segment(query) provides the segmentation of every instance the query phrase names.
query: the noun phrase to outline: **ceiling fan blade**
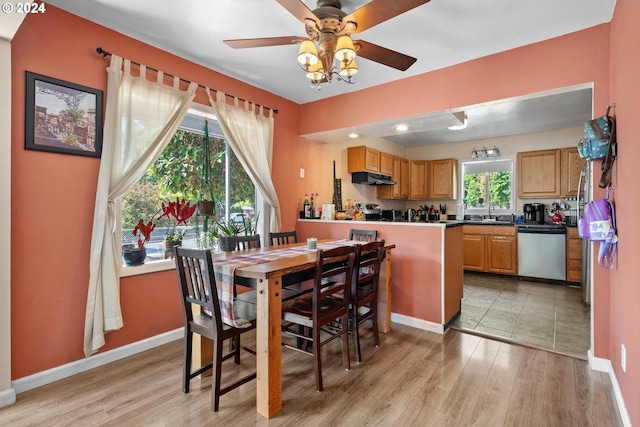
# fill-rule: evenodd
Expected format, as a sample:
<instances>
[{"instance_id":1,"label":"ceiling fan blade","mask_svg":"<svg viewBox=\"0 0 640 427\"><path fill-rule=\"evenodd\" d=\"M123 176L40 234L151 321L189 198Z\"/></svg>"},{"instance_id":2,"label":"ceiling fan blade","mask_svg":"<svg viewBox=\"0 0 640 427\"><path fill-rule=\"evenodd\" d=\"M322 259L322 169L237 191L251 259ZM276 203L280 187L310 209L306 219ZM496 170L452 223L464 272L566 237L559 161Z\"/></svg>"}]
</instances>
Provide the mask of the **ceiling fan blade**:
<instances>
[{"instance_id":1,"label":"ceiling fan blade","mask_svg":"<svg viewBox=\"0 0 640 427\"><path fill-rule=\"evenodd\" d=\"M275 0L299 20L306 25L306 20L310 19L318 23L318 19L314 13L300 0Z\"/></svg>"},{"instance_id":2,"label":"ceiling fan blade","mask_svg":"<svg viewBox=\"0 0 640 427\"><path fill-rule=\"evenodd\" d=\"M293 36L284 36L280 37L257 38L245 39L224 40L223 42L229 46L235 49L263 47L296 44L304 40L307 40L307 37Z\"/></svg>"},{"instance_id":3,"label":"ceiling fan blade","mask_svg":"<svg viewBox=\"0 0 640 427\"><path fill-rule=\"evenodd\" d=\"M370 28L392 18L430 1L428 0L396 0L392 1L384 0L373 0L343 18L343 22L351 21L357 23L357 29L353 32L358 33Z\"/></svg>"},{"instance_id":4,"label":"ceiling fan blade","mask_svg":"<svg viewBox=\"0 0 640 427\"><path fill-rule=\"evenodd\" d=\"M354 45L356 45L356 52L357 56L365 58L393 68L403 71L407 70L412 65L416 62L416 58L361 40L354 40Z\"/></svg>"}]
</instances>

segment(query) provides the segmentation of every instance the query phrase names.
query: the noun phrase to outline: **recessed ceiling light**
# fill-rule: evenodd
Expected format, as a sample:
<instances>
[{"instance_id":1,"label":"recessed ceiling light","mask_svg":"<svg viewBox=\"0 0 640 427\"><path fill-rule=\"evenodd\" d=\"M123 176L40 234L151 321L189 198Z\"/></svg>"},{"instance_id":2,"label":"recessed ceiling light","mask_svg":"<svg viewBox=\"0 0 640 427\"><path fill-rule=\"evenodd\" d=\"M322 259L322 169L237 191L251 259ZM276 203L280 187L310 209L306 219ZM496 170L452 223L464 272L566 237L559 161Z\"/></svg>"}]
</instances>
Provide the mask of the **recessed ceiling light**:
<instances>
[{"instance_id":1,"label":"recessed ceiling light","mask_svg":"<svg viewBox=\"0 0 640 427\"><path fill-rule=\"evenodd\" d=\"M408 125L404 124L400 124L395 126L394 125L394 129L399 132L403 132L408 130L409 129Z\"/></svg>"},{"instance_id":2,"label":"recessed ceiling light","mask_svg":"<svg viewBox=\"0 0 640 427\"><path fill-rule=\"evenodd\" d=\"M350 139L355 139L359 137L360 135L354 132L351 133L349 133L348 136Z\"/></svg>"}]
</instances>

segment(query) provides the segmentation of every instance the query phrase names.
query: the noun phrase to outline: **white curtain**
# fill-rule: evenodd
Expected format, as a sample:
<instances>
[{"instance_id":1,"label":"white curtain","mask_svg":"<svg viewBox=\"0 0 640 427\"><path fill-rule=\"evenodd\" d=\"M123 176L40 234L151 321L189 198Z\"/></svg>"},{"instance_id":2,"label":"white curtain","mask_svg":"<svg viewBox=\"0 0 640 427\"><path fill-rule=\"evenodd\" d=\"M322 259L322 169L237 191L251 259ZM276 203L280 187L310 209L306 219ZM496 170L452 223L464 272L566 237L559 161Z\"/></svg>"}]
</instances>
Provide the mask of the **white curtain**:
<instances>
[{"instance_id":1,"label":"white curtain","mask_svg":"<svg viewBox=\"0 0 640 427\"><path fill-rule=\"evenodd\" d=\"M110 65L107 69L108 79L103 148L96 195L90 257L90 273L85 320L84 353L88 357L105 344L104 333L123 327L123 322L120 305L119 278L122 262L120 258L121 243L120 236L116 234L116 205L123 193L135 184L162 152L172 137L194 98L197 84L191 82L186 92L179 89L180 78L174 77L173 87L163 84L164 73L158 71L156 83L146 80L146 66L140 65L140 78L130 75L131 62L112 54Z\"/></svg>"},{"instance_id":2,"label":"white curtain","mask_svg":"<svg viewBox=\"0 0 640 427\"><path fill-rule=\"evenodd\" d=\"M240 108L238 98L234 98L234 105L227 105L225 93L218 91L216 95L216 102L212 99L210 91L207 87L209 99L219 123L230 146L238 159L270 207L270 230L276 232L280 230L281 220L279 202L271 177L271 170L273 143L273 111L269 109L269 117L265 117L261 106L256 114L255 104L244 101L244 108Z\"/></svg>"}]
</instances>

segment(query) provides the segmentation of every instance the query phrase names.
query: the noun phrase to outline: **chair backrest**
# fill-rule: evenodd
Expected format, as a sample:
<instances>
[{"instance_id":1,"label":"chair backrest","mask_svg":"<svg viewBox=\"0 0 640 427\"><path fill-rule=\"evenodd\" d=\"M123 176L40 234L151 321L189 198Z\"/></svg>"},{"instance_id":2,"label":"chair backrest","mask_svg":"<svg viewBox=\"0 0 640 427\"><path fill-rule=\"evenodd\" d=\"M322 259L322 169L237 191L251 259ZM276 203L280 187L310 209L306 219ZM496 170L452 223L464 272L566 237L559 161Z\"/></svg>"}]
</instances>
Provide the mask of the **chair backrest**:
<instances>
[{"instance_id":1,"label":"chair backrest","mask_svg":"<svg viewBox=\"0 0 640 427\"><path fill-rule=\"evenodd\" d=\"M193 319L193 304L200 306L202 310L211 314L216 330L220 333L223 327L220 307L215 279L211 254L210 250L206 249L191 249L178 246L174 248L174 257L184 314L185 326L188 326Z\"/></svg>"},{"instance_id":2,"label":"chair backrest","mask_svg":"<svg viewBox=\"0 0 640 427\"><path fill-rule=\"evenodd\" d=\"M260 237L259 233L254 235L244 235L232 236L228 238L230 251L235 249L239 250L245 250L253 248L260 248L261 246Z\"/></svg>"},{"instance_id":3,"label":"chair backrest","mask_svg":"<svg viewBox=\"0 0 640 427\"><path fill-rule=\"evenodd\" d=\"M342 299L345 310L348 310L352 279L356 256L357 246L343 246L327 250L318 250L316 256L314 283L313 291L314 311L314 315L320 312L321 299L328 296L342 292ZM330 279L329 285L323 284L323 279Z\"/></svg>"},{"instance_id":4,"label":"chair backrest","mask_svg":"<svg viewBox=\"0 0 640 427\"><path fill-rule=\"evenodd\" d=\"M370 242L359 246L357 253L356 264L353 275L354 275L352 294L357 297L357 287L362 286L371 286L373 293L377 292L381 267L384 256L385 241L383 240Z\"/></svg>"},{"instance_id":5,"label":"chair backrest","mask_svg":"<svg viewBox=\"0 0 640 427\"><path fill-rule=\"evenodd\" d=\"M297 243L297 237L296 232L294 229L293 231L281 232L269 232L270 244L272 246L277 246L289 244L293 243Z\"/></svg>"},{"instance_id":6,"label":"chair backrest","mask_svg":"<svg viewBox=\"0 0 640 427\"><path fill-rule=\"evenodd\" d=\"M377 230L369 230L351 229L349 235L349 240L354 240L371 242L377 239Z\"/></svg>"}]
</instances>

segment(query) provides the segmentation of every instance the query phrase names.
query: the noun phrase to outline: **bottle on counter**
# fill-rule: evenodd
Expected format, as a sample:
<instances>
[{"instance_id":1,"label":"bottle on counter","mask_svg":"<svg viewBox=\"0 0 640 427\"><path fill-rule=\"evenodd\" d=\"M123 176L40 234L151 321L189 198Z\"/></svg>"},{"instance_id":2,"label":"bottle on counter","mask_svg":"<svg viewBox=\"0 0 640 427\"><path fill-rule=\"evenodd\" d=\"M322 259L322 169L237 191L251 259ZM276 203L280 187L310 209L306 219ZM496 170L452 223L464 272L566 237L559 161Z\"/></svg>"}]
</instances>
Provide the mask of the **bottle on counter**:
<instances>
[{"instance_id":1,"label":"bottle on counter","mask_svg":"<svg viewBox=\"0 0 640 427\"><path fill-rule=\"evenodd\" d=\"M314 195L312 192L310 198L309 213L309 217L311 218L315 218L315 210Z\"/></svg>"},{"instance_id":2,"label":"bottle on counter","mask_svg":"<svg viewBox=\"0 0 640 427\"><path fill-rule=\"evenodd\" d=\"M303 201L304 218L310 218L310 204L308 196L308 194L305 194L304 203Z\"/></svg>"}]
</instances>

